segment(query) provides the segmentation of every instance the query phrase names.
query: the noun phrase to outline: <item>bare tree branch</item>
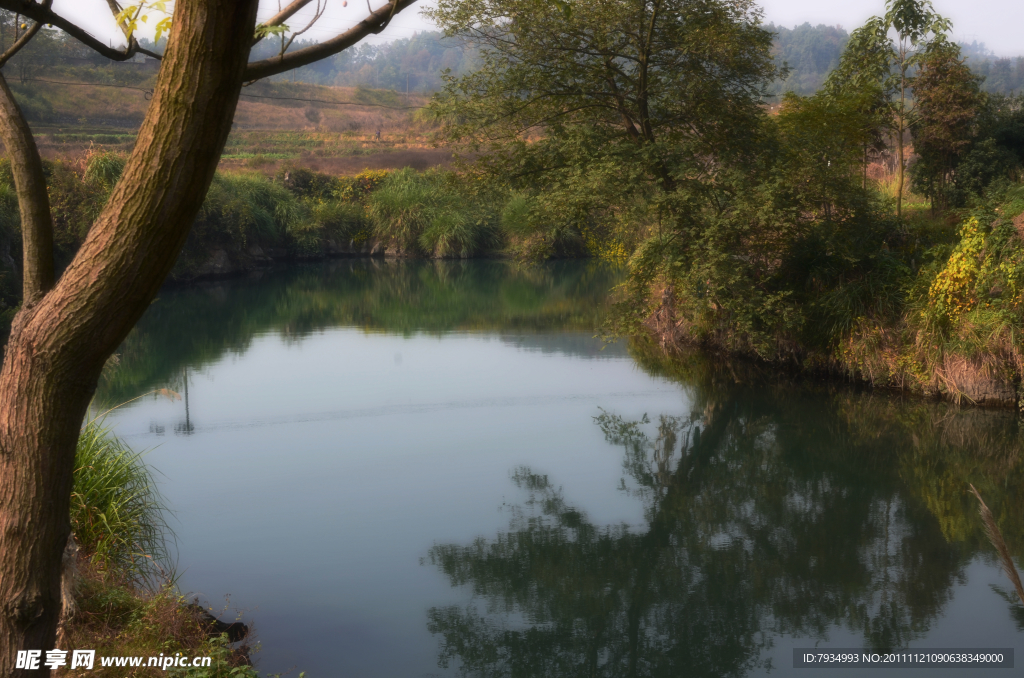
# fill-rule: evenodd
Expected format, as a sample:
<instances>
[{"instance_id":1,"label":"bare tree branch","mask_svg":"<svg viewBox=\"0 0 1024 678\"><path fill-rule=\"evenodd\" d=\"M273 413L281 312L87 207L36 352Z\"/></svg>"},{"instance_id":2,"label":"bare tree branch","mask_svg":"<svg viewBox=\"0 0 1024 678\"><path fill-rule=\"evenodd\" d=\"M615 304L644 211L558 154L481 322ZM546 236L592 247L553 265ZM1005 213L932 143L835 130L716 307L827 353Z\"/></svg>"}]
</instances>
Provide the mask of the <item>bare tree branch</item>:
<instances>
[{"instance_id":1,"label":"bare tree branch","mask_svg":"<svg viewBox=\"0 0 1024 678\"><path fill-rule=\"evenodd\" d=\"M259 25L267 27L281 25L301 9L314 0L293 0L293 2L266 21ZM257 36L253 44L255 44L262 40L262 36Z\"/></svg>"},{"instance_id":2,"label":"bare tree branch","mask_svg":"<svg viewBox=\"0 0 1024 678\"><path fill-rule=\"evenodd\" d=\"M300 30L292 32L286 44L283 45L280 52L282 56L297 37L308 31L322 16L326 9L326 1L321 6L321 0L317 0L317 7L313 18L305 27Z\"/></svg>"},{"instance_id":3,"label":"bare tree branch","mask_svg":"<svg viewBox=\"0 0 1024 678\"><path fill-rule=\"evenodd\" d=\"M79 26L50 10L48 6L28 0L0 0L0 8L19 13L39 23L50 24L59 28L69 35L108 59L116 61L126 61L139 52L158 59L162 57L147 50L143 50L135 43L121 50L110 47L91 35Z\"/></svg>"},{"instance_id":4,"label":"bare tree branch","mask_svg":"<svg viewBox=\"0 0 1024 678\"><path fill-rule=\"evenodd\" d=\"M12 57L26 45L38 32L41 28L43 24L37 21L21 37L17 39L13 46L0 57L0 69ZM44 0L43 5L48 10L52 3L52 0Z\"/></svg>"},{"instance_id":5,"label":"bare tree branch","mask_svg":"<svg viewBox=\"0 0 1024 678\"><path fill-rule=\"evenodd\" d=\"M250 63L245 74L246 81L252 81L288 71L336 54L352 46L370 34L377 34L384 30L395 14L411 6L417 0L391 0L388 4L369 14L365 19L349 30L327 41L282 55ZM0 0L1 6L10 0Z\"/></svg>"},{"instance_id":6,"label":"bare tree branch","mask_svg":"<svg viewBox=\"0 0 1024 678\"><path fill-rule=\"evenodd\" d=\"M31 131L2 74L0 74L0 134L11 160L11 168L19 203L23 248L23 307L27 308L33 306L53 287L55 278L53 256L53 224L41 159Z\"/></svg>"}]
</instances>

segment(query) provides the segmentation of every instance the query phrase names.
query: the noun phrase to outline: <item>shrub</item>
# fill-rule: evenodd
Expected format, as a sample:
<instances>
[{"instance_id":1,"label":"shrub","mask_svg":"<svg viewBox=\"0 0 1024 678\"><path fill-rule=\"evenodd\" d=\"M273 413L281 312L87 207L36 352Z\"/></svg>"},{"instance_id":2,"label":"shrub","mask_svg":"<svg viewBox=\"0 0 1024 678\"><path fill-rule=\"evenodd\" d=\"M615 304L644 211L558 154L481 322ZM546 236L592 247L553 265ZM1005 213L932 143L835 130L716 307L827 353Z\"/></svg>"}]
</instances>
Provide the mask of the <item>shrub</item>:
<instances>
[{"instance_id":1,"label":"shrub","mask_svg":"<svg viewBox=\"0 0 1024 678\"><path fill-rule=\"evenodd\" d=\"M453 205L448 205L448 209L437 213L419 239L419 244L422 249L437 258L465 258L486 248L497 241L495 230L485 217L478 215L467 209L458 209Z\"/></svg>"},{"instance_id":2,"label":"shrub","mask_svg":"<svg viewBox=\"0 0 1024 678\"><path fill-rule=\"evenodd\" d=\"M88 182L93 182L102 186L108 194L122 174L126 163L126 156L122 154L109 152L93 154L87 158L84 180Z\"/></svg>"},{"instance_id":3,"label":"shrub","mask_svg":"<svg viewBox=\"0 0 1024 678\"><path fill-rule=\"evenodd\" d=\"M365 170L353 177L337 177L337 185L333 197L345 202L364 202L387 178L392 173L386 170Z\"/></svg>"},{"instance_id":4,"label":"shrub","mask_svg":"<svg viewBox=\"0 0 1024 678\"><path fill-rule=\"evenodd\" d=\"M496 218L482 201L463 186L455 183L455 174L440 172L418 173L408 168L390 175L368 199L367 212L373 234L398 253L409 254L423 253L436 258L468 257L495 246L499 241Z\"/></svg>"},{"instance_id":5,"label":"shrub","mask_svg":"<svg viewBox=\"0 0 1024 678\"><path fill-rule=\"evenodd\" d=\"M303 216L300 206L294 195L283 187L267 180L259 174L236 174L217 173L191 232L195 238L206 242L227 241L234 242L243 248L252 242L267 244L278 243L287 230L289 225Z\"/></svg>"}]
</instances>

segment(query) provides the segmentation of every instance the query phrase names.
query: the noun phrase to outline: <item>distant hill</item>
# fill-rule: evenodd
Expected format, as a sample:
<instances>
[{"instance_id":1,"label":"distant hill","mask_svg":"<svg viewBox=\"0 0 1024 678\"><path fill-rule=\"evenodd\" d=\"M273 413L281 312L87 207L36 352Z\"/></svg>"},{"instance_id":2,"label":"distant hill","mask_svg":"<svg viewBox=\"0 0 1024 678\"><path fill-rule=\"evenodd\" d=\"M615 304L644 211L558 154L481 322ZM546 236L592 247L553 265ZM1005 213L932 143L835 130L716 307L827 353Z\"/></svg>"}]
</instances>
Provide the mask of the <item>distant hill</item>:
<instances>
[{"instance_id":1,"label":"distant hill","mask_svg":"<svg viewBox=\"0 0 1024 678\"><path fill-rule=\"evenodd\" d=\"M377 45L363 43L332 57L280 76L279 79L325 85L342 86L362 85L373 88L425 93L439 90L443 86L442 73L448 68L454 77L472 71L476 63L476 51L454 39L444 38L442 32L421 32L410 38L399 39L389 43ZM259 44L253 54L253 58L266 58L276 53L277 45L268 40ZM298 49L310 44L298 41L290 49Z\"/></svg>"},{"instance_id":2,"label":"distant hill","mask_svg":"<svg viewBox=\"0 0 1024 678\"><path fill-rule=\"evenodd\" d=\"M39 79L102 83L146 87L150 86L157 68L156 61L141 56L131 63L115 63L93 53L57 29L45 29L3 68L31 119L70 122L67 116L92 117L88 112L102 102L113 103L112 107L101 106L111 118L138 119L144 106L129 105L109 95L97 97L68 93L63 106L56 102L55 93ZM339 87L362 87L400 92L428 94L443 87L443 74L447 69L454 77L473 71L480 57L471 46L433 30L380 45L361 44L325 60L270 79L278 84L288 82ZM838 63L850 33L840 26L804 24L790 28L769 24L765 27L776 35L772 52L779 66L788 65L788 77L774 85L775 94L790 91L806 95L815 92ZM973 71L985 77L983 89L993 93L1008 93L1024 90L1024 57L1000 58L988 51L982 43L960 45ZM14 14L0 9L0 47L13 38ZM281 46L273 39L266 39L253 48L253 59L273 56ZM298 40L289 49L299 49L311 43ZM146 44L151 49L160 52L163 45Z\"/></svg>"},{"instance_id":3,"label":"distant hill","mask_svg":"<svg viewBox=\"0 0 1024 678\"><path fill-rule=\"evenodd\" d=\"M821 86L830 71L837 67L843 50L849 38L849 34L840 26L813 25L805 23L792 29L768 23L764 28L776 34L773 51L777 65L781 67L785 64L790 69L788 77L777 85L777 92L792 91L801 94L811 94Z\"/></svg>"},{"instance_id":4,"label":"distant hill","mask_svg":"<svg viewBox=\"0 0 1024 678\"><path fill-rule=\"evenodd\" d=\"M1024 91L1024 56L1010 58L1006 57L998 57L987 49L984 43L979 43L975 41L970 44L961 43L961 50L972 70L986 79L982 84L982 89L988 92L1006 94Z\"/></svg>"}]
</instances>

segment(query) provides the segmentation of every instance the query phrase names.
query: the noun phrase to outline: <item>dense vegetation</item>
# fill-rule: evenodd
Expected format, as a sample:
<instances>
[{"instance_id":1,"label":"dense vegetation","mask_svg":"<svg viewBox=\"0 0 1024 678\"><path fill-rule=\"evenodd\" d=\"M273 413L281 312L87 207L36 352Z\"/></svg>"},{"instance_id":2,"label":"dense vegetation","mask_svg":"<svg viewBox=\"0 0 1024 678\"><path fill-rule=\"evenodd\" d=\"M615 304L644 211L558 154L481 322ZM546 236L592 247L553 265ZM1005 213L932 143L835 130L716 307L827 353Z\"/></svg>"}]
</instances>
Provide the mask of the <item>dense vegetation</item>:
<instances>
[{"instance_id":1,"label":"dense vegetation","mask_svg":"<svg viewBox=\"0 0 1024 678\"><path fill-rule=\"evenodd\" d=\"M602 227L630 258L631 279L623 290L622 332L653 324L667 345L695 344L809 369L841 373L878 384L991 402L1014 402L1021 366L1017 265L1022 190L1017 183L1024 158L1024 99L986 95L947 36L951 25L922 0L890 0L885 13L853 32L822 88L810 98L788 93L777 116L767 116L763 103L778 72L771 52L772 40L753 5L742 0L667 2L636 6L608 0L573 9L571 17L536 21L519 0L478 3L442 0L431 16L446 30L478 45L482 68L449 84L433 106L445 123L444 137L466 151L482 154L473 167L478 176L523 198L525 214L541 223L571 225L581 232Z\"/></svg>"},{"instance_id":2,"label":"dense vegetation","mask_svg":"<svg viewBox=\"0 0 1024 678\"><path fill-rule=\"evenodd\" d=\"M336 176L284 165L273 178L257 173L218 173L170 277L172 281L186 281L235 273L280 260L322 259L326 256L364 254L452 259L494 254L529 259L608 253L610 240L577 225L552 226L528 217L529 202L522 196L464 181L450 171L365 171L354 176ZM124 155L97 152L75 161L55 161L46 164L50 198L55 213L55 261L61 271L70 261L124 167ZM8 163L0 163L0 317L7 325L20 302L19 269L21 250L18 209Z\"/></svg>"}]
</instances>

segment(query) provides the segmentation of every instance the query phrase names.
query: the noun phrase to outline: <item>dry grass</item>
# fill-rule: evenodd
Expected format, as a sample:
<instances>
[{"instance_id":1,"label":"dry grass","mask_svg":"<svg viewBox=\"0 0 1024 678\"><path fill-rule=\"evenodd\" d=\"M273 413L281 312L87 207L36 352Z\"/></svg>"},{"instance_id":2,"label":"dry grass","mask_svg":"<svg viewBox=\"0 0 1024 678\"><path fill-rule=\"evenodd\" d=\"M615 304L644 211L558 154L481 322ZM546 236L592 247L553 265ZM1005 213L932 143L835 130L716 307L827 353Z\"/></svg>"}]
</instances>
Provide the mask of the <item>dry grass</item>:
<instances>
[{"instance_id":1,"label":"dry grass","mask_svg":"<svg viewBox=\"0 0 1024 678\"><path fill-rule=\"evenodd\" d=\"M168 675L158 667L101 667L99 657L124 656L148 657L160 654L171 655L178 653L189 656L218 655L218 648L210 643L211 631L201 620L201 608L188 602L170 586L152 590L138 587L130 582L118 579L108 571L98 568L87 559L79 558L75 585L77 609L67 626L67 632L60 649L70 652L75 649L96 650L96 663L90 675L115 678ZM221 650L219 659L226 668L248 664L248 646L234 650ZM62 669L54 675L77 675L79 671L72 672Z\"/></svg>"}]
</instances>

